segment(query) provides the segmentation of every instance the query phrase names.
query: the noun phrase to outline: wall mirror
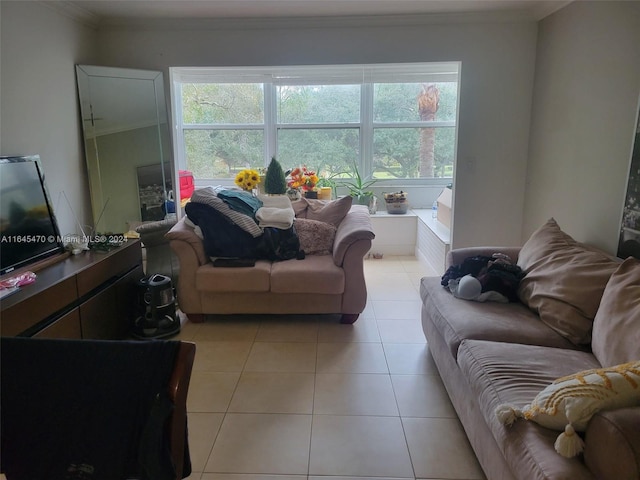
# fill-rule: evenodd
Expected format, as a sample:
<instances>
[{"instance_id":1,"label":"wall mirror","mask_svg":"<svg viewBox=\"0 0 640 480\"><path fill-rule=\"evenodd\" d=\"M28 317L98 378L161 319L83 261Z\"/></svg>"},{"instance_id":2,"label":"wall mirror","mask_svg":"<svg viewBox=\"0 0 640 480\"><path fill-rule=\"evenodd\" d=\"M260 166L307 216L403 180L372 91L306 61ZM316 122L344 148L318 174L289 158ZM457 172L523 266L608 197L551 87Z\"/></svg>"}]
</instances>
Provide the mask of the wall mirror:
<instances>
[{"instance_id":1,"label":"wall mirror","mask_svg":"<svg viewBox=\"0 0 640 480\"><path fill-rule=\"evenodd\" d=\"M162 72L84 65L76 65L76 72L82 119L86 159L88 169L94 231L121 233L134 228L142 222L164 219L173 209L172 195L173 175L170 140Z\"/></svg>"}]
</instances>

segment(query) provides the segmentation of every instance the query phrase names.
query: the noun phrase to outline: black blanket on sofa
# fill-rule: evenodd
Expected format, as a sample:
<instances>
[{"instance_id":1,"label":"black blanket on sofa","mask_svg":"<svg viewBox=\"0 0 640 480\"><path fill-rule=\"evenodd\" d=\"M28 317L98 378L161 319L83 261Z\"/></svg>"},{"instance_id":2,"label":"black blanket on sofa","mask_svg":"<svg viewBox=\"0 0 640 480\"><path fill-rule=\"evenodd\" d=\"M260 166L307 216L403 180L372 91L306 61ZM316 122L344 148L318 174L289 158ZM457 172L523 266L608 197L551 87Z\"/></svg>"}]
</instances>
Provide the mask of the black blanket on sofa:
<instances>
[{"instance_id":1,"label":"black blanket on sofa","mask_svg":"<svg viewBox=\"0 0 640 480\"><path fill-rule=\"evenodd\" d=\"M175 472L168 450L168 441L164 426L172 407L166 392L180 342L172 341L134 341L60 340L29 338L1 338L1 345L1 468L10 480L116 480L134 478L153 480L175 479ZM189 454L185 451L185 477L190 474Z\"/></svg>"},{"instance_id":2,"label":"black blanket on sofa","mask_svg":"<svg viewBox=\"0 0 640 480\"><path fill-rule=\"evenodd\" d=\"M185 207L185 211L189 219L195 224L199 226L202 232L204 248L207 255L211 257L266 259L274 261L296 258L300 251L299 239L293 226L288 229L280 229L272 227L265 227L261 236L256 238L234 223L226 216L211 206L196 202L189 202Z\"/></svg>"}]
</instances>

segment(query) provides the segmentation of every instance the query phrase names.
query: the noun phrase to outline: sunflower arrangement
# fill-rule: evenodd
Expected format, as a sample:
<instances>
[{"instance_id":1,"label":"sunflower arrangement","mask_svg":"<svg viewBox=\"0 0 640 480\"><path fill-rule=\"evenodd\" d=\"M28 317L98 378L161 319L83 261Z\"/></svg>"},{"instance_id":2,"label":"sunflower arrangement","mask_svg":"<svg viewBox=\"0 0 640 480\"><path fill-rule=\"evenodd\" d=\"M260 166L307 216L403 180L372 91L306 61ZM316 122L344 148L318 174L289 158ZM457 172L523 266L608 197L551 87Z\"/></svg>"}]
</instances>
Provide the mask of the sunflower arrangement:
<instances>
[{"instance_id":1,"label":"sunflower arrangement","mask_svg":"<svg viewBox=\"0 0 640 480\"><path fill-rule=\"evenodd\" d=\"M235 178L235 184L239 187L246 191L252 191L260 182L260 176L258 171L250 169L244 169L237 174Z\"/></svg>"},{"instance_id":2,"label":"sunflower arrangement","mask_svg":"<svg viewBox=\"0 0 640 480\"><path fill-rule=\"evenodd\" d=\"M304 191L313 191L319 180L319 178L314 170L310 170L305 166L297 167L292 170L290 174L290 179L287 184L290 189L301 189Z\"/></svg>"}]
</instances>

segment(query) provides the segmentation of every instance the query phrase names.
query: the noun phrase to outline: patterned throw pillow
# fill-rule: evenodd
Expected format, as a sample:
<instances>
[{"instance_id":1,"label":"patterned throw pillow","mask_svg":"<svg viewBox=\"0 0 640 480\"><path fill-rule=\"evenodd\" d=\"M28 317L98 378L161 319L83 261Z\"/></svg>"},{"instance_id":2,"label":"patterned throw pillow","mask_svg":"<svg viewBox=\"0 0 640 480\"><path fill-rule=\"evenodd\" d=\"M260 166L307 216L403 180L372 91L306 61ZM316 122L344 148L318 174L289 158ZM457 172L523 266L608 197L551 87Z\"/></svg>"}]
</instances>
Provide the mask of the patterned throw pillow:
<instances>
[{"instance_id":1,"label":"patterned throw pillow","mask_svg":"<svg viewBox=\"0 0 640 480\"><path fill-rule=\"evenodd\" d=\"M582 440L575 432L585 430L590 419L597 411L636 406L640 406L640 360L606 368L588 370L557 379L537 395L530 404L520 410L510 405L501 405L496 408L496 414L501 423L509 426L518 418L531 420L549 429L564 431L557 439L554 446L562 456L573 457L583 450L584 444Z\"/></svg>"},{"instance_id":2,"label":"patterned throw pillow","mask_svg":"<svg viewBox=\"0 0 640 480\"><path fill-rule=\"evenodd\" d=\"M304 251L306 255L326 255L331 254L336 233L336 227L328 223L315 220L300 218L295 219L294 226L300 242L300 249Z\"/></svg>"}]
</instances>

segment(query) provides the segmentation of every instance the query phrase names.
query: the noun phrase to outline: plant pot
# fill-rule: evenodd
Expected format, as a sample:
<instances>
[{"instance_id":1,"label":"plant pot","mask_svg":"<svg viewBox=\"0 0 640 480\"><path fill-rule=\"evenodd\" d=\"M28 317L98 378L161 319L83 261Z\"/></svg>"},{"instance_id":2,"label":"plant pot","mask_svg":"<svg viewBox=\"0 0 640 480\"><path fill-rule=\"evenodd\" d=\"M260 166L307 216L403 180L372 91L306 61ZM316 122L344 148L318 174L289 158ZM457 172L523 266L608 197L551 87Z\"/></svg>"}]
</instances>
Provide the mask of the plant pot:
<instances>
[{"instance_id":1,"label":"plant pot","mask_svg":"<svg viewBox=\"0 0 640 480\"><path fill-rule=\"evenodd\" d=\"M400 191L401 192L386 194L388 193L384 193L384 197L386 206L386 209L389 214L406 214L408 210L409 205L407 196L408 196L406 192Z\"/></svg>"},{"instance_id":2,"label":"plant pot","mask_svg":"<svg viewBox=\"0 0 640 480\"><path fill-rule=\"evenodd\" d=\"M354 203L367 206L370 214L375 214L377 210L377 198L372 194L361 195L353 196Z\"/></svg>"},{"instance_id":3,"label":"plant pot","mask_svg":"<svg viewBox=\"0 0 640 480\"><path fill-rule=\"evenodd\" d=\"M317 199L318 197L318 192L316 191L311 190L309 191L305 191L304 196L305 194L305 198L310 199Z\"/></svg>"}]
</instances>

